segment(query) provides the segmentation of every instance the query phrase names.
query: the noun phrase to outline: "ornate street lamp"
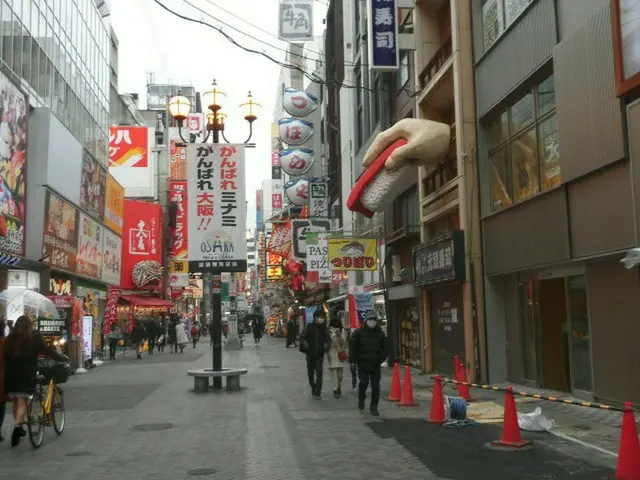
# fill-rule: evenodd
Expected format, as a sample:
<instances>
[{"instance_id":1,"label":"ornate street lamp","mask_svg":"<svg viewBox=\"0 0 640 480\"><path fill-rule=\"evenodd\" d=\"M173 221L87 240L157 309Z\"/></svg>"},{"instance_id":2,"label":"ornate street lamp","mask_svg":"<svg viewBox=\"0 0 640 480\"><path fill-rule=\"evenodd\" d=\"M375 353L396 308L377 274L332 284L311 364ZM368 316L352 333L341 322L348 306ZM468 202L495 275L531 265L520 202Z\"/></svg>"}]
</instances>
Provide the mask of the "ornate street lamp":
<instances>
[{"instance_id":1,"label":"ornate street lamp","mask_svg":"<svg viewBox=\"0 0 640 480\"><path fill-rule=\"evenodd\" d=\"M203 101L210 113L206 114L206 129L207 133L202 143L206 143L211 135L213 139L213 143L220 143L220 134L226 143L232 143L225 137L224 130L227 115L221 111L223 107L227 96L225 92L221 90L214 79L210 90L203 93ZM168 105L169 114L178 122L179 132L180 137L184 143L190 143L184 138L182 130L185 121L191 111L192 106L190 101L179 91L178 94L170 99ZM255 147L255 144L249 143L252 137L253 131L253 123L257 118L257 110L262 106L255 102L250 90L246 101L239 106L244 110L244 118L249 124L249 134L247 138L243 143L248 147Z\"/></svg>"}]
</instances>

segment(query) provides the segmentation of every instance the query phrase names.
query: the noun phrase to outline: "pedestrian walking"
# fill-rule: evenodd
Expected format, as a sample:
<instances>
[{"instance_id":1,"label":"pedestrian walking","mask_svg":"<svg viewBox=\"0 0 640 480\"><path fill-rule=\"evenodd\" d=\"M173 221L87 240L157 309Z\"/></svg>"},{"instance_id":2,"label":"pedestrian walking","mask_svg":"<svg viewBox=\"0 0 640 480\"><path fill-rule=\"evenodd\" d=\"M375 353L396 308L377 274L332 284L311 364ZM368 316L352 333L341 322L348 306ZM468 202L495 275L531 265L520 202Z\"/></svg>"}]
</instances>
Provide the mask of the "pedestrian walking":
<instances>
[{"instance_id":1,"label":"pedestrian walking","mask_svg":"<svg viewBox=\"0 0 640 480\"><path fill-rule=\"evenodd\" d=\"M306 358L308 379L312 395L317 399L321 398L323 379L323 372L324 356L330 347L330 336L326 324L326 314L323 309L318 309L313 314L313 322L306 326L301 338L300 351L306 354Z\"/></svg>"},{"instance_id":2,"label":"pedestrian walking","mask_svg":"<svg viewBox=\"0 0 640 480\"><path fill-rule=\"evenodd\" d=\"M130 335L131 341L135 346L136 350L136 355L137 359L142 359L142 354L146 332L144 328L141 323L137 321Z\"/></svg>"},{"instance_id":3,"label":"pedestrian walking","mask_svg":"<svg viewBox=\"0 0 640 480\"><path fill-rule=\"evenodd\" d=\"M122 337L121 331L116 322L111 322L111 330L107 337L109 348L109 359L114 360L115 358L117 346Z\"/></svg>"},{"instance_id":4,"label":"pedestrian walking","mask_svg":"<svg viewBox=\"0 0 640 480\"><path fill-rule=\"evenodd\" d=\"M329 327L330 347L327 354L328 367L331 375L333 386L333 393L335 398L341 397L341 390L344 374L344 368L348 359L348 347L346 337L341 322L337 317L331 320Z\"/></svg>"},{"instance_id":5,"label":"pedestrian walking","mask_svg":"<svg viewBox=\"0 0 640 480\"><path fill-rule=\"evenodd\" d=\"M174 314L170 319L168 326L168 330L167 335L168 341L170 348L170 353L177 353L178 349L176 338L176 326L178 322L177 318Z\"/></svg>"},{"instance_id":6,"label":"pedestrian walking","mask_svg":"<svg viewBox=\"0 0 640 480\"><path fill-rule=\"evenodd\" d=\"M292 346L297 347L297 337L298 333L297 324L295 317L293 317L288 320L287 325L287 335L286 348L290 348Z\"/></svg>"},{"instance_id":7,"label":"pedestrian walking","mask_svg":"<svg viewBox=\"0 0 640 480\"><path fill-rule=\"evenodd\" d=\"M197 325L198 324L194 322L193 326L191 328L191 337L194 350L196 347L196 345L199 338L199 330Z\"/></svg>"},{"instance_id":8,"label":"pedestrian walking","mask_svg":"<svg viewBox=\"0 0 640 480\"><path fill-rule=\"evenodd\" d=\"M259 346L261 338L262 338L264 330L263 322L259 319L255 319L253 322L253 326L254 346Z\"/></svg>"},{"instance_id":9,"label":"pedestrian walking","mask_svg":"<svg viewBox=\"0 0 640 480\"><path fill-rule=\"evenodd\" d=\"M164 352L164 350L166 343L167 322L165 320L161 320L158 325L158 336L156 342L158 352Z\"/></svg>"},{"instance_id":10,"label":"pedestrian walking","mask_svg":"<svg viewBox=\"0 0 640 480\"><path fill-rule=\"evenodd\" d=\"M182 322L178 321L175 327L176 337L176 343L177 345L176 350L176 354L178 346L180 349L180 353L184 353L184 348L188 342L188 338L185 325Z\"/></svg>"},{"instance_id":11,"label":"pedestrian walking","mask_svg":"<svg viewBox=\"0 0 640 480\"><path fill-rule=\"evenodd\" d=\"M358 408L362 413L365 407L366 391L371 384L371 394L370 411L372 415L379 416L378 406L380 393L381 365L388 356L388 345L386 335L378 324L376 312L368 310L365 314L364 324L351 335L349 353L349 361L351 365L357 366L359 384L358 401Z\"/></svg>"},{"instance_id":12,"label":"pedestrian walking","mask_svg":"<svg viewBox=\"0 0 640 480\"><path fill-rule=\"evenodd\" d=\"M36 376L38 368L38 356L43 355L61 362L69 362L69 358L46 345L39 333L34 331L31 320L26 315L20 315L5 342L3 354L5 368L4 373L4 390L12 404L15 423L11 438L11 446L15 447L26 434L23 426L27 410L27 401L29 396L34 390L36 386Z\"/></svg>"},{"instance_id":13,"label":"pedestrian walking","mask_svg":"<svg viewBox=\"0 0 640 480\"><path fill-rule=\"evenodd\" d=\"M152 318L147 321L145 327L146 333L146 337L148 344L148 354L152 356L158 334L158 329L154 319Z\"/></svg>"},{"instance_id":14,"label":"pedestrian walking","mask_svg":"<svg viewBox=\"0 0 640 480\"><path fill-rule=\"evenodd\" d=\"M0 321L0 441L4 441L4 437L2 435L2 427L6 411L6 402L4 386L5 371L4 358L5 330L5 322L3 318Z\"/></svg>"}]
</instances>

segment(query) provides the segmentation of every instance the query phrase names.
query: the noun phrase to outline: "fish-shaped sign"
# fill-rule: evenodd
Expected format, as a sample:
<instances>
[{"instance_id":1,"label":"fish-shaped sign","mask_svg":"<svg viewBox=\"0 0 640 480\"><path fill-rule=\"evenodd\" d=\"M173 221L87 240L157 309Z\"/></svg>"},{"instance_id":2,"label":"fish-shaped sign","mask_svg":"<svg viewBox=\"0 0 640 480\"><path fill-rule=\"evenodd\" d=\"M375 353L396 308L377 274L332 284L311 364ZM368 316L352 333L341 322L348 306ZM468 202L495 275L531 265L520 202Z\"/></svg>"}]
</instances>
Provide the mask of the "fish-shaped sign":
<instances>
[{"instance_id":1,"label":"fish-shaped sign","mask_svg":"<svg viewBox=\"0 0 640 480\"><path fill-rule=\"evenodd\" d=\"M313 134L313 123L307 121L294 118L285 118L278 121L279 129L279 136L282 141L288 145L294 146L298 146L303 144L310 139Z\"/></svg>"},{"instance_id":2,"label":"fish-shaped sign","mask_svg":"<svg viewBox=\"0 0 640 480\"><path fill-rule=\"evenodd\" d=\"M314 162L314 153L313 149L303 148L291 149L282 150L279 154L281 167L284 172L289 175L296 176L303 175L310 169Z\"/></svg>"},{"instance_id":3,"label":"fish-shaped sign","mask_svg":"<svg viewBox=\"0 0 640 480\"><path fill-rule=\"evenodd\" d=\"M295 205L300 206L308 205L309 201L309 180L305 178L302 178L294 180L285 183L284 188L285 194L290 202Z\"/></svg>"},{"instance_id":4,"label":"fish-shaped sign","mask_svg":"<svg viewBox=\"0 0 640 480\"><path fill-rule=\"evenodd\" d=\"M319 99L315 96L304 91L302 91L292 88L285 88L283 95L283 106L285 111L290 115L294 117L305 117L314 111L317 107L319 103Z\"/></svg>"}]
</instances>

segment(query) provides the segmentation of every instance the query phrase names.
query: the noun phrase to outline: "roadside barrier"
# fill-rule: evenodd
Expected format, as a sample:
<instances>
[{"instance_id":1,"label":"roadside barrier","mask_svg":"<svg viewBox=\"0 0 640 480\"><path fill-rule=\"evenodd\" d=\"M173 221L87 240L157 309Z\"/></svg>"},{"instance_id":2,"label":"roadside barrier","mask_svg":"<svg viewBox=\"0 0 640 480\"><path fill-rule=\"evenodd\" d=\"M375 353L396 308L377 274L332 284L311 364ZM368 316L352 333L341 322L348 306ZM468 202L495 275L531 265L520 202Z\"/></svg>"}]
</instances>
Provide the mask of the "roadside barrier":
<instances>
[{"instance_id":1,"label":"roadside barrier","mask_svg":"<svg viewBox=\"0 0 640 480\"><path fill-rule=\"evenodd\" d=\"M501 438L489 444L489 448L511 451L519 451L531 449L532 445L531 441L523 441L519 427L515 400L515 396L527 397L552 402L611 411L622 412L623 416L615 477L619 480L640 480L640 443L635 416L635 411L631 402L626 402L623 407L617 407L595 402L586 402L520 391L514 391L511 386L502 387L493 385L478 384L434 375L433 399L428 419L429 423L440 424L445 423L443 384L450 383L458 386L459 393L460 387L485 389L505 393L503 425Z\"/></svg>"},{"instance_id":2,"label":"roadside barrier","mask_svg":"<svg viewBox=\"0 0 640 480\"><path fill-rule=\"evenodd\" d=\"M412 385L410 366L406 365L404 371L403 388L400 402L398 404L399 406L408 407L418 407L419 405L415 403Z\"/></svg>"}]
</instances>

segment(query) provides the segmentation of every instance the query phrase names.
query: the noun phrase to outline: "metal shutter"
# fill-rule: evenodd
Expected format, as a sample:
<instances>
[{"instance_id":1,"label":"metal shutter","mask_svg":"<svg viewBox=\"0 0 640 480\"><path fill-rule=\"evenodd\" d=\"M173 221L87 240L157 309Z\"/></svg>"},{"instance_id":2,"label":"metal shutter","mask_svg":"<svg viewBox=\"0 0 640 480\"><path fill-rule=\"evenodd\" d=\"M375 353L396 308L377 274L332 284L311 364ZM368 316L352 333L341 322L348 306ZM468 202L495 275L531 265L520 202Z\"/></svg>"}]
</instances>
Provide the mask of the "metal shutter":
<instances>
[{"instance_id":1,"label":"metal shutter","mask_svg":"<svg viewBox=\"0 0 640 480\"><path fill-rule=\"evenodd\" d=\"M453 357L458 354L464 362L465 345L464 322L462 303L462 284L455 284L442 287L429 288L430 306L430 319L432 344L430 349L432 353L434 371L449 376L453 375Z\"/></svg>"}]
</instances>

